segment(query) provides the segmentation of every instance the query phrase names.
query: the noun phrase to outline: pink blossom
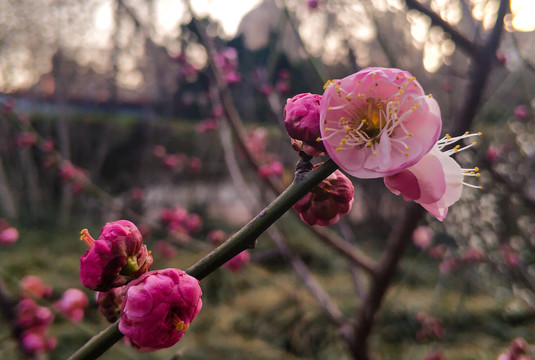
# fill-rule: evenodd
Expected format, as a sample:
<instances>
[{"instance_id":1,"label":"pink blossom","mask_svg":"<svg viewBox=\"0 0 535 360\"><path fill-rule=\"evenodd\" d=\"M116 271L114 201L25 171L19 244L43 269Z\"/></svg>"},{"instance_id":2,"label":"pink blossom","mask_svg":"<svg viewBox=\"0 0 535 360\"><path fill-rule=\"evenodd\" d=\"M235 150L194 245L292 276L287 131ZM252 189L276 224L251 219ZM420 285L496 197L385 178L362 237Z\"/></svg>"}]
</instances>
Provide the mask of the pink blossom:
<instances>
[{"instance_id":1,"label":"pink blossom","mask_svg":"<svg viewBox=\"0 0 535 360\"><path fill-rule=\"evenodd\" d=\"M36 142L37 140L37 136L35 133L31 132L23 132L19 134L18 134L16 138L16 145L21 148L33 146Z\"/></svg>"},{"instance_id":2,"label":"pink blossom","mask_svg":"<svg viewBox=\"0 0 535 360\"><path fill-rule=\"evenodd\" d=\"M321 135L320 128L320 110L321 96L309 93L299 94L288 100L284 109L284 121L286 129L291 138L302 142L301 147L309 156L316 156L326 151L320 139Z\"/></svg>"},{"instance_id":3,"label":"pink blossom","mask_svg":"<svg viewBox=\"0 0 535 360\"><path fill-rule=\"evenodd\" d=\"M110 322L115 322L119 317L121 307L124 296L123 291L125 287L118 287L110 290L106 292L97 292L96 297L96 301L98 305L98 309L101 314Z\"/></svg>"},{"instance_id":4,"label":"pink blossom","mask_svg":"<svg viewBox=\"0 0 535 360\"><path fill-rule=\"evenodd\" d=\"M459 137L453 138L448 135L439 141L435 147L416 164L393 175L385 177L384 182L388 189L397 195L401 194L406 201L415 201L441 221L445 218L448 212L448 207L458 201L461 195L463 185L477 188L479 187L463 182L465 176L479 177L479 171L478 167L471 169L462 169L457 162L449 156L454 153L471 147L474 143L461 149L459 144L448 151L441 151L445 146L455 142L462 138L478 135L479 134L466 134Z\"/></svg>"},{"instance_id":5,"label":"pink blossom","mask_svg":"<svg viewBox=\"0 0 535 360\"><path fill-rule=\"evenodd\" d=\"M91 248L80 258L80 278L84 286L90 289L98 291L106 291L112 288L124 285L131 280L138 277L147 271L153 261L151 253L142 242L142 238L141 234L135 225L129 221L123 220L107 223L101 230L101 234L98 240L94 240L86 229L83 229L81 239Z\"/></svg>"},{"instance_id":6,"label":"pink blossom","mask_svg":"<svg viewBox=\"0 0 535 360\"><path fill-rule=\"evenodd\" d=\"M177 252L175 248L170 244L166 241L162 240L159 240L154 244L154 248L156 252L164 258L169 260L175 257Z\"/></svg>"},{"instance_id":7,"label":"pink blossom","mask_svg":"<svg viewBox=\"0 0 535 360\"><path fill-rule=\"evenodd\" d=\"M428 248L432 245L433 239L433 231L427 226L421 225L423 226L418 226L414 231L412 236L414 244L424 250Z\"/></svg>"},{"instance_id":8,"label":"pink blossom","mask_svg":"<svg viewBox=\"0 0 535 360\"><path fill-rule=\"evenodd\" d=\"M302 220L309 225L319 225L324 226L331 225L337 222L341 216L347 214L351 208L353 201L354 188L350 180L341 171L337 170L330 175L294 205L294 209L299 213Z\"/></svg>"},{"instance_id":9,"label":"pink blossom","mask_svg":"<svg viewBox=\"0 0 535 360\"><path fill-rule=\"evenodd\" d=\"M52 292L52 287L46 284L37 276L31 275L27 275L19 281L19 286L22 292L29 295L33 298L39 299L46 298L50 296Z\"/></svg>"},{"instance_id":10,"label":"pink blossom","mask_svg":"<svg viewBox=\"0 0 535 360\"><path fill-rule=\"evenodd\" d=\"M142 201L145 195L144 190L141 188L139 188L135 187L137 188L132 188L130 192L130 196L133 201Z\"/></svg>"},{"instance_id":11,"label":"pink blossom","mask_svg":"<svg viewBox=\"0 0 535 360\"><path fill-rule=\"evenodd\" d=\"M192 175L197 175L200 171L202 167L202 162L200 158L196 157L190 157L188 166L189 170Z\"/></svg>"},{"instance_id":12,"label":"pink blossom","mask_svg":"<svg viewBox=\"0 0 535 360\"><path fill-rule=\"evenodd\" d=\"M50 337L44 332L32 330L25 330L20 336L20 341L21 347L24 353L31 355L41 354L42 353L53 350L56 346L57 342L55 338Z\"/></svg>"},{"instance_id":13,"label":"pink blossom","mask_svg":"<svg viewBox=\"0 0 535 360\"><path fill-rule=\"evenodd\" d=\"M7 227L7 228L0 230L0 245L9 245L14 243L18 240L19 236L19 233L17 229L13 227Z\"/></svg>"},{"instance_id":14,"label":"pink blossom","mask_svg":"<svg viewBox=\"0 0 535 360\"><path fill-rule=\"evenodd\" d=\"M78 289L72 288L65 291L62 296L58 301L54 303L54 307L60 312L68 318L71 322L76 323L80 322L84 316L84 312L89 302L86 294Z\"/></svg>"},{"instance_id":15,"label":"pink blossom","mask_svg":"<svg viewBox=\"0 0 535 360\"><path fill-rule=\"evenodd\" d=\"M258 172L259 176L263 178L275 177L279 177L282 176L282 175L284 168L281 162L275 160L267 164L262 165L259 169Z\"/></svg>"},{"instance_id":16,"label":"pink blossom","mask_svg":"<svg viewBox=\"0 0 535 360\"><path fill-rule=\"evenodd\" d=\"M196 125L195 130L196 132L201 134L216 130L218 126L217 120L210 118L200 122L200 123Z\"/></svg>"},{"instance_id":17,"label":"pink blossom","mask_svg":"<svg viewBox=\"0 0 535 360\"><path fill-rule=\"evenodd\" d=\"M361 178L378 178L395 174L415 164L429 152L439 137L442 123L438 104L431 96L427 96L420 85L410 73L398 69L380 68L367 68L340 80L329 80L324 87L325 91L322 98L320 112L320 129L323 143L330 157L344 170L351 175Z\"/></svg>"},{"instance_id":18,"label":"pink blossom","mask_svg":"<svg viewBox=\"0 0 535 360\"><path fill-rule=\"evenodd\" d=\"M161 145L155 145L152 150L152 153L155 157L162 158L166 155L167 152L165 147Z\"/></svg>"},{"instance_id":19,"label":"pink blossom","mask_svg":"<svg viewBox=\"0 0 535 360\"><path fill-rule=\"evenodd\" d=\"M459 264L457 259L452 257L453 258L448 258L443 260L439 265L439 271L443 274L448 274L450 273L457 268Z\"/></svg>"},{"instance_id":20,"label":"pink blossom","mask_svg":"<svg viewBox=\"0 0 535 360\"><path fill-rule=\"evenodd\" d=\"M227 237L224 231L222 230L217 229L211 231L207 234L207 238L210 243L214 245L218 245L223 242L224 242Z\"/></svg>"},{"instance_id":21,"label":"pink blossom","mask_svg":"<svg viewBox=\"0 0 535 360\"><path fill-rule=\"evenodd\" d=\"M472 263L481 261L485 258L485 254L484 253L481 249L472 247L468 249L467 249L462 255L460 260L466 263Z\"/></svg>"},{"instance_id":22,"label":"pink blossom","mask_svg":"<svg viewBox=\"0 0 535 360\"><path fill-rule=\"evenodd\" d=\"M28 298L24 298L17 304L16 309L16 323L17 327L24 329L28 329L41 330L45 329L52 323L54 319L54 315L48 308L41 306L37 305L34 300Z\"/></svg>"},{"instance_id":23,"label":"pink blossom","mask_svg":"<svg viewBox=\"0 0 535 360\"><path fill-rule=\"evenodd\" d=\"M230 270L234 272L236 272L240 271L243 267L244 266L250 262L250 253L248 250L244 250L230 260L225 263L224 266Z\"/></svg>"},{"instance_id":24,"label":"pink blossom","mask_svg":"<svg viewBox=\"0 0 535 360\"><path fill-rule=\"evenodd\" d=\"M319 5L319 0L308 0L307 3L308 8L312 10L318 9L317 8Z\"/></svg>"},{"instance_id":25,"label":"pink blossom","mask_svg":"<svg viewBox=\"0 0 535 360\"><path fill-rule=\"evenodd\" d=\"M486 154L486 160L490 163L492 163L498 158L499 154L499 149L495 146L492 145L488 147Z\"/></svg>"},{"instance_id":26,"label":"pink blossom","mask_svg":"<svg viewBox=\"0 0 535 360\"><path fill-rule=\"evenodd\" d=\"M125 336L128 342L134 347L140 350L155 350L170 347L180 340L202 307L201 297L202 293L198 280L181 270L171 268L162 270L151 271L130 283L125 290L126 292L122 305L119 329Z\"/></svg>"},{"instance_id":27,"label":"pink blossom","mask_svg":"<svg viewBox=\"0 0 535 360\"><path fill-rule=\"evenodd\" d=\"M528 107L525 105L519 105L515 107L514 112L514 116L519 120L526 120L529 114Z\"/></svg>"}]
</instances>

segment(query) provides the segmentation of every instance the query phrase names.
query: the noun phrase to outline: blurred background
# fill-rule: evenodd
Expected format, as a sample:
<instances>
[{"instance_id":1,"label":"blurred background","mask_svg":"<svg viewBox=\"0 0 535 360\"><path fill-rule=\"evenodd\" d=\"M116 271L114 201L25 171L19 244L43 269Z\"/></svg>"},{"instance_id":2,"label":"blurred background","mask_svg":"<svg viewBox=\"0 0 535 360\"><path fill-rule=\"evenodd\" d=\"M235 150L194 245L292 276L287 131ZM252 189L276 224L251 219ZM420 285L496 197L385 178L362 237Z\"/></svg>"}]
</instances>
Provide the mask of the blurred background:
<instances>
[{"instance_id":1,"label":"blurred background","mask_svg":"<svg viewBox=\"0 0 535 360\"><path fill-rule=\"evenodd\" d=\"M97 310L94 293L82 287L78 278L79 257L86 251L78 232L87 227L96 239L105 222L128 218L138 225L155 259L153 268L188 267L246 223L260 206L274 198L273 188L283 189L291 182L298 157L283 126L283 109L286 99L303 92L320 93L327 79L341 78L369 66L394 67L410 71L441 106L444 132L459 129L483 132L476 147L456 157L463 167L479 166L481 177L470 183L484 189L464 188L462 199L452 207L445 222L426 216L422 221L386 295L369 344L377 359L496 359L517 336L535 343L535 250L535 1L511 0L502 22L499 16L500 0L197 0L192 3L199 24L215 51L212 58L224 78L224 87L215 83L200 30L184 3L178 0L0 0L0 276L2 282L4 321L0 322L0 357L4 359L35 358L64 359L108 324ZM202 282L204 308L186 336L174 348L142 355L121 342L101 357L107 359L352 359L338 329L288 263L271 235L263 235L247 260L235 268L221 268ZM280 234L345 316L352 319L371 279L329 246L315 238L296 216L286 215L280 220ZM354 180L356 198L351 212L330 228L335 235L377 260L393 226L403 212L403 200L386 191L382 180ZM52 286L51 293L33 300L55 313L48 336L58 342L41 351L21 351L20 342L10 335L9 314L27 290L20 281L31 274ZM67 316L56 304L68 288L77 288L86 294L89 302L81 319ZM230 95L241 119L234 127L220 93Z\"/></svg>"}]
</instances>

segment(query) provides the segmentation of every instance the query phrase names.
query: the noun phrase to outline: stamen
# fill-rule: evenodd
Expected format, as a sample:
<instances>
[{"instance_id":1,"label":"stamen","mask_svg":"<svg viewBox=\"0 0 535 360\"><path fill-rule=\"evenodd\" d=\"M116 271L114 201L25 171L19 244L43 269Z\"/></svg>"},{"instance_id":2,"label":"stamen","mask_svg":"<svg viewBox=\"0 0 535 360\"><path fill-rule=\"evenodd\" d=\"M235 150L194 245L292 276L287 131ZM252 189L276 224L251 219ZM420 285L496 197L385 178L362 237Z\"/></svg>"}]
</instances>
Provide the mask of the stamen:
<instances>
[{"instance_id":1,"label":"stamen","mask_svg":"<svg viewBox=\"0 0 535 360\"><path fill-rule=\"evenodd\" d=\"M88 229L84 229L81 231L81 235L80 240L85 242L88 247L91 248L95 245L95 241L91 236L88 231Z\"/></svg>"}]
</instances>

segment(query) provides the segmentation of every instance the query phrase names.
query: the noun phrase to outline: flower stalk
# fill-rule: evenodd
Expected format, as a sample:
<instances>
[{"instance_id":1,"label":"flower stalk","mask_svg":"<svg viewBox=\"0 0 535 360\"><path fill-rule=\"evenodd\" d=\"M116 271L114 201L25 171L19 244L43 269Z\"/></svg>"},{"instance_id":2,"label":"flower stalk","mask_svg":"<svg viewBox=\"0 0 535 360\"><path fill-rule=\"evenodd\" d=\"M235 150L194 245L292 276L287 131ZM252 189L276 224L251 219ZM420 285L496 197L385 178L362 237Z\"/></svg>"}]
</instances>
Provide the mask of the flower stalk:
<instances>
[{"instance_id":1,"label":"flower stalk","mask_svg":"<svg viewBox=\"0 0 535 360\"><path fill-rule=\"evenodd\" d=\"M339 168L332 160L328 160L321 166L305 174L300 173L285 191L232 237L186 270L189 275L201 280L222 265L247 248L254 248L257 238L285 213L301 198L324 179ZM91 339L67 360L84 360L95 359L105 352L114 344L124 336L118 329L119 320L117 321Z\"/></svg>"}]
</instances>

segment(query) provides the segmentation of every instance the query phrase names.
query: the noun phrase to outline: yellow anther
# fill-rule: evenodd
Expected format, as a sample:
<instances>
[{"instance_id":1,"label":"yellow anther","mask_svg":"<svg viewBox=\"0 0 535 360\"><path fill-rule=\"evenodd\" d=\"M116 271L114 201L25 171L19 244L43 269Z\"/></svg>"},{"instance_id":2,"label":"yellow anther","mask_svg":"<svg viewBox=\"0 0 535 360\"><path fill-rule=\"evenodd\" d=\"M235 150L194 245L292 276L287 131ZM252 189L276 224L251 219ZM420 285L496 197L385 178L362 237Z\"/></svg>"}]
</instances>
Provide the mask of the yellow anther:
<instances>
[{"instance_id":1,"label":"yellow anther","mask_svg":"<svg viewBox=\"0 0 535 360\"><path fill-rule=\"evenodd\" d=\"M447 139L451 139L451 136L448 134L446 134L445 137Z\"/></svg>"},{"instance_id":2,"label":"yellow anther","mask_svg":"<svg viewBox=\"0 0 535 360\"><path fill-rule=\"evenodd\" d=\"M334 150L338 152L339 151L340 151L342 150L338 147Z\"/></svg>"},{"instance_id":3,"label":"yellow anther","mask_svg":"<svg viewBox=\"0 0 535 360\"><path fill-rule=\"evenodd\" d=\"M325 127L325 132L328 132L329 130L329 128Z\"/></svg>"},{"instance_id":4,"label":"yellow anther","mask_svg":"<svg viewBox=\"0 0 535 360\"><path fill-rule=\"evenodd\" d=\"M481 136L482 134L482 132L478 132L478 135Z\"/></svg>"},{"instance_id":5,"label":"yellow anther","mask_svg":"<svg viewBox=\"0 0 535 360\"><path fill-rule=\"evenodd\" d=\"M476 177L480 177L482 175L480 173L476 173Z\"/></svg>"},{"instance_id":6,"label":"yellow anther","mask_svg":"<svg viewBox=\"0 0 535 360\"><path fill-rule=\"evenodd\" d=\"M410 137L414 136L413 135L413 134L409 132L409 133L406 134ZM397 119L396 118L396 120L397 120Z\"/></svg>"},{"instance_id":7,"label":"yellow anther","mask_svg":"<svg viewBox=\"0 0 535 360\"><path fill-rule=\"evenodd\" d=\"M472 141L472 145L476 145L478 143L474 141L473 143Z\"/></svg>"},{"instance_id":8,"label":"yellow anther","mask_svg":"<svg viewBox=\"0 0 535 360\"><path fill-rule=\"evenodd\" d=\"M429 96L427 97L432 98L433 97L431 93L427 95Z\"/></svg>"},{"instance_id":9,"label":"yellow anther","mask_svg":"<svg viewBox=\"0 0 535 360\"><path fill-rule=\"evenodd\" d=\"M347 95L345 96L346 100L351 101L351 98Z\"/></svg>"},{"instance_id":10,"label":"yellow anther","mask_svg":"<svg viewBox=\"0 0 535 360\"><path fill-rule=\"evenodd\" d=\"M400 89L402 90L399 90L399 94L404 94L404 90Z\"/></svg>"},{"instance_id":11,"label":"yellow anther","mask_svg":"<svg viewBox=\"0 0 535 360\"><path fill-rule=\"evenodd\" d=\"M371 141L368 141L366 144L367 147L371 147L372 144Z\"/></svg>"},{"instance_id":12,"label":"yellow anther","mask_svg":"<svg viewBox=\"0 0 535 360\"><path fill-rule=\"evenodd\" d=\"M378 155L377 154L374 150L373 155L374 156Z\"/></svg>"},{"instance_id":13,"label":"yellow anther","mask_svg":"<svg viewBox=\"0 0 535 360\"><path fill-rule=\"evenodd\" d=\"M410 149L410 147L408 146L406 146L405 150L409 151Z\"/></svg>"},{"instance_id":14,"label":"yellow anther","mask_svg":"<svg viewBox=\"0 0 535 360\"><path fill-rule=\"evenodd\" d=\"M477 173L480 169L478 167L475 167L474 169Z\"/></svg>"},{"instance_id":15,"label":"yellow anther","mask_svg":"<svg viewBox=\"0 0 535 360\"><path fill-rule=\"evenodd\" d=\"M481 186L477 187L481 190L484 188Z\"/></svg>"},{"instance_id":16,"label":"yellow anther","mask_svg":"<svg viewBox=\"0 0 535 360\"><path fill-rule=\"evenodd\" d=\"M404 155L406 157L408 157L408 153L405 152Z\"/></svg>"},{"instance_id":17,"label":"yellow anther","mask_svg":"<svg viewBox=\"0 0 535 360\"><path fill-rule=\"evenodd\" d=\"M330 106L329 105L328 110L332 110L332 107Z\"/></svg>"},{"instance_id":18,"label":"yellow anther","mask_svg":"<svg viewBox=\"0 0 535 360\"><path fill-rule=\"evenodd\" d=\"M465 135L469 135L469 131L467 131L463 134Z\"/></svg>"},{"instance_id":19,"label":"yellow anther","mask_svg":"<svg viewBox=\"0 0 535 360\"><path fill-rule=\"evenodd\" d=\"M378 74L374 73L373 72L372 77L376 77L377 75Z\"/></svg>"},{"instance_id":20,"label":"yellow anther","mask_svg":"<svg viewBox=\"0 0 535 360\"><path fill-rule=\"evenodd\" d=\"M321 138L319 137L317 137L316 142L321 142Z\"/></svg>"}]
</instances>

